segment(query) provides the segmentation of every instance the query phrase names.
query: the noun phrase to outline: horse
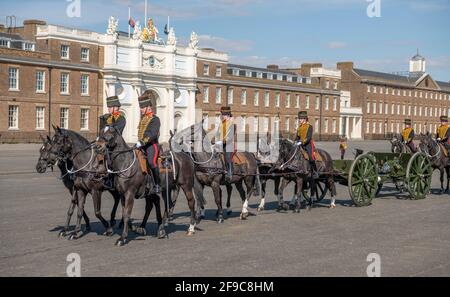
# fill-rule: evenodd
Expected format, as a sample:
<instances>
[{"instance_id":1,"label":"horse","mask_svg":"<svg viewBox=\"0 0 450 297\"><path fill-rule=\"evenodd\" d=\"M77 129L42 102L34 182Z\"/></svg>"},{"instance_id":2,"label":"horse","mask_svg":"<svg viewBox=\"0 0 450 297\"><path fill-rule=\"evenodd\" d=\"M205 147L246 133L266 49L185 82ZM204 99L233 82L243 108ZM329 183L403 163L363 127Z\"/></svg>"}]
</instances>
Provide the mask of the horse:
<instances>
[{"instance_id":1,"label":"horse","mask_svg":"<svg viewBox=\"0 0 450 297\"><path fill-rule=\"evenodd\" d=\"M295 213L300 213L302 196L302 190L308 183L311 190L311 194L307 208L309 211L313 206L313 196L318 194L316 187L316 181L310 177L310 170L308 162L304 156L301 148L295 145L292 141L285 139L281 139L279 143L279 157L275 165L269 172L281 173L283 177L279 190L278 201L278 210L288 210L289 206L283 201L283 192L286 187L291 181L295 182L295 194L297 198L296 204L294 210ZM335 208L335 202L336 190L333 175L333 163L330 155L325 151L317 148L317 152L323 161L318 162L318 172L320 176L320 179L325 179L325 183L331 191L331 196L332 198L330 207Z\"/></svg>"},{"instance_id":2,"label":"horse","mask_svg":"<svg viewBox=\"0 0 450 297\"><path fill-rule=\"evenodd\" d=\"M176 147L176 151L181 151L187 153L195 165L196 186L201 187L195 191L203 192L204 187L208 186L212 188L216 204L218 209L216 215L216 220L219 224L224 222L222 203L222 194L221 185L226 185L229 191L231 184L235 185L240 195L242 202L242 209L240 217L244 221L248 216L248 202L253 193L257 179L258 171L257 161L253 154L246 152L237 152L234 156L234 160L238 159L241 163L234 166L233 176L230 183L225 182L225 166L222 153L216 151L203 128L203 121L180 131L172 140L172 147ZM195 152L194 146L198 144L205 144L210 146L200 152ZM198 199L199 207L204 209L204 199ZM182 143L183 138L192 142L190 144ZM244 190L243 183L245 183L247 192Z\"/></svg>"},{"instance_id":3,"label":"horse","mask_svg":"<svg viewBox=\"0 0 450 297\"><path fill-rule=\"evenodd\" d=\"M146 235L145 226L153 206L155 206L158 225L157 237L161 239L167 237L162 218L159 195L154 194L147 192L147 183L154 187L153 179L148 175L144 173L138 161L136 149L129 147L118 130L111 126L106 126L98 138L95 145L97 154L107 157L103 164L107 172L114 175L115 180L114 184L116 189L122 196L122 215L124 223L124 227L121 236L116 242L116 246L122 246L128 243L129 224L134 203L134 199L145 198L146 203L144 220L135 232L141 235ZM100 165L98 170L101 172Z\"/></svg>"},{"instance_id":4,"label":"horse","mask_svg":"<svg viewBox=\"0 0 450 297\"><path fill-rule=\"evenodd\" d=\"M397 134L396 133L390 141L391 145L391 152L394 153L414 153L417 151L412 151L410 147L403 142L401 136Z\"/></svg>"},{"instance_id":5,"label":"horse","mask_svg":"<svg viewBox=\"0 0 450 297\"><path fill-rule=\"evenodd\" d=\"M41 174L45 173L49 167L53 172L53 168L56 164L60 170L61 174L60 179L68 190L72 198L69 205L68 214L72 215L75 207L77 203L77 199L73 197L73 188L74 182L68 172L68 168L73 168L73 164L71 160L58 160L56 155L50 153L52 146L52 142L50 137L48 135L45 139L40 135L43 145L39 151L40 155L38 161L36 165L36 171ZM88 233L91 229L90 224L90 219L84 211L83 213L83 218L85 222L85 228ZM70 222L70 221L66 223L66 227Z\"/></svg>"},{"instance_id":6,"label":"horse","mask_svg":"<svg viewBox=\"0 0 450 297\"><path fill-rule=\"evenodd\" d=\"M93 144L77 133L73 131L54 127L55 133L50 151L54 155L59 159L65 161L67 165L69 161L73 164L72 170L67 168L68 173L73 177L73 196L72 200L78 205L77 222L75 229L71 234L67 234L71 217L73 212L69 211L67 215L67 220L64 229L60 234L61 237L69 236L69 240L79 239L82 235L81 230L81 219L83 215L86 197L89 192L93 199L95 214L105 228L104 236L112 236L115 223L115 214L121 197L119 193L111 189L107 189L102 181L103 177L96 175L96 169L94 165L94 151ZM114 198L114 206L111 215L110 224L104 219L101 213L101 195L104 190L108 190Z\"/></svg>"},{"instance_id":7,"label":"horse","mask_svg":"<svg viewBox=\"0 0 450 297\"><path fill-rule=\"evenodd\" d=\"M432 164L433 170L438 169L440 173L440 179L441 185L440 194L444 193L449 191L450 181L450 162L444 151L446 149L440 145L437 141L433 139L431 134L427 132L426 134L422 134L419 146L419 150L427 155L430 160ZM444 191L444 171L447 176L447 186Z\"/></svg>"}]
</instances>

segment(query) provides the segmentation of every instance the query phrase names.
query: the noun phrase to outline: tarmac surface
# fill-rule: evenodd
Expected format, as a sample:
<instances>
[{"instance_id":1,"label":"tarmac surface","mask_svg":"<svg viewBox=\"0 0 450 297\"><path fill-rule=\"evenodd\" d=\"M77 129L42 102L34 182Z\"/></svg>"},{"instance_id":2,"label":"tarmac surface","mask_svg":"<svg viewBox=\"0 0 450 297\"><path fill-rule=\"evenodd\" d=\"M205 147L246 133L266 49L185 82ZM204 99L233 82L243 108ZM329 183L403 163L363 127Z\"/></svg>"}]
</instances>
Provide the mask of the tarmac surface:
<instances>
[{"instance_id":1,"label":"tarmac surface","mask_svg":"<svg viewBox=\"0 0 450 297\"><path fill-rule=\"evenodd\" d=\"M262 213L256 212L260 197L254 197L250 202L250 217L244 221L239 219L241 203L236 190L233 191L232 204L233 212L222 225L215 222L216 208L211 190L207 188L205 192L208 201L206 219L202 221L193 237L186 236L189 219L188 207L184 195L180 195L177 205L175 219L166 229L169 234L169 239L157 239L155 213L151 214L147 228L149 235L141 237L131 233L131 240L125 247L115 247L115 242L119 237L119 230L111 237L102 236L103 227L93 214L92 198L88 197L85 209L91 220L92 231L76 241L58 238L58 234L64 223L69 202L69 193L58 179L59 171L38 174L35 170L40 145L0 145L0 276L65 276L68 265L67 256L72 253L79 253L81 260L81 276L314 276L367 276L367 270L372 261L367 259L370 253L379 254L381 276L450 276L450 198L448 194L437 195L435 191L439 188L438 171L434 174L432 192L425 200L410 201L407 194L397 194L389 184L369 207L353 207L346 187L338 185L337 205L335 209L328 209L329 197L310 211L303 210L299 215L291 211L283 213L276 212L277 201L273 194L273 182L268 182L266 210ZM386 152L390 149L388 141L351 142L346 158L352 159L351 149L357 147L367 150ZM132 217L136 225L143 217L144 201L135 201ZM101 213L108 218L112 205L111 195L104 193ZM338 155L338 143L318 143L318 147L328 150L335 159ZM289 201L294 187L289 187L283 196ZM118 219L122 212L119 206ZM76 224L74 214L72 225Z\"/></svg>"}]
</instances>

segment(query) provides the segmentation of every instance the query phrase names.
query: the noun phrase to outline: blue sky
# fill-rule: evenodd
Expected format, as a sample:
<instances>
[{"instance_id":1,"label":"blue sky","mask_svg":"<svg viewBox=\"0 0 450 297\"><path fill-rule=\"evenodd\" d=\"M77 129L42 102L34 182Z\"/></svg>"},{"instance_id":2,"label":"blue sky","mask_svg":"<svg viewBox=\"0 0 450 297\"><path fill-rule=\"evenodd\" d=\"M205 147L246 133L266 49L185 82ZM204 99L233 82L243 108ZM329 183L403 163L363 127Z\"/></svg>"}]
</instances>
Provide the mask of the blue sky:
<instances>
[{"instance_id":1,"label":"blue sky","mask_svg":"<svg viewBox=\"0 0 450 297\"><path fill-rule=\"evenodd\" d=\"M366 11L370 0L155 0L149 0L148 16L153 17L161 33L169 15L180 43L187 41L191 31L195 31L200 35L200 47L210 47L229 53L231 62L264 67L268 64L277 64L284 67L295 67L305 62L321 62L328 67L334 67L337 61L354 61L358 68L389 72L404 71L408 70L408 59L415 54L417 47L427 60L427 70L435 79L450 81L450 0L381 0L381 18L368 18ZM108 17L112 15L118 17L121 30L127 31L128 6L131 6L133 18L143 21L144 15L144 0L81 0L81 18L69 18L66 14L67 0L22 0L10 1L0 0L0 22L5 22L6 15L16 15L20 25L24 19L43 19L50 23L83 28L105 33Z\"/></svg>"}]
</instances>

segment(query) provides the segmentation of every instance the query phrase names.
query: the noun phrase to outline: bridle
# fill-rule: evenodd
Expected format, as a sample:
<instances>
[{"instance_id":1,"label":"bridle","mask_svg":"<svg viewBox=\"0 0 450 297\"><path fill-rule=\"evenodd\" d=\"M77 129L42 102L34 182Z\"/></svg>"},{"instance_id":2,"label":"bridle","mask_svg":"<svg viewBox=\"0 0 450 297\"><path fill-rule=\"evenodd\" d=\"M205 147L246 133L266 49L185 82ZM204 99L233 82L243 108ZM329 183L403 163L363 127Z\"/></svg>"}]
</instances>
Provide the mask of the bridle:
<instances>
[{"instance_id":1,"label":"bridle","mask_svg":"<svg viewBox=\"0 0 450 297\"><path fill-rule=\"evenodd\" d=\"M430 138L430 142L426 144L427 150L424 151L422 150L420 144L419 147L419 151L423 152L424 153L431 159L433 159L437 157L441 152L441 148L439 144L434 140ZM436 150L436 154L432 155L430 155L428 147L430 147L430 143L432 148ZM423 144L425 144L424 142Z\"/></svg>"}]
</instances>

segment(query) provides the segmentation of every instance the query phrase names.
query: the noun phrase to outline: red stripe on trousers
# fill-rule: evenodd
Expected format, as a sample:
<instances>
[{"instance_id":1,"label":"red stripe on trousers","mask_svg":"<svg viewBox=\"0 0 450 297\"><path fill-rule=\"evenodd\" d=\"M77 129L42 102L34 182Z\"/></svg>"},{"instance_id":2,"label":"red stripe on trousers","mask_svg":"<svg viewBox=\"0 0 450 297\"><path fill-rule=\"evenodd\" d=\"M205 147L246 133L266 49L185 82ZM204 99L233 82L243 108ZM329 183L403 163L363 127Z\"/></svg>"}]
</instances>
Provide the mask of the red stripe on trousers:
<instances>
[{"instance_id":1,"label":"red stripe on trousers","mask_svg":"<svg viewBox=\"0 0 450 297\"><path fill-rule=\"evenodd\" d=\"M155 153L154 154L153 163L156 168L157 166L157 162L158 152L158 148L156 144L153 145Z\"/></svg>"},{"instance_id":2,"label":"red stripe on trousers","mask_svg":"<svg viewBox=\"0 0 450 297\"><path fill-rule=\"evenodd\" d=\"M315 146L313 141L311 141L312 153L312 160L315 160Z\"/></svg>"}]
</instances>

